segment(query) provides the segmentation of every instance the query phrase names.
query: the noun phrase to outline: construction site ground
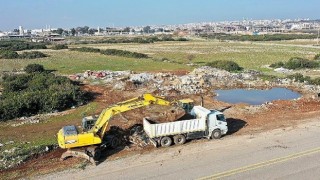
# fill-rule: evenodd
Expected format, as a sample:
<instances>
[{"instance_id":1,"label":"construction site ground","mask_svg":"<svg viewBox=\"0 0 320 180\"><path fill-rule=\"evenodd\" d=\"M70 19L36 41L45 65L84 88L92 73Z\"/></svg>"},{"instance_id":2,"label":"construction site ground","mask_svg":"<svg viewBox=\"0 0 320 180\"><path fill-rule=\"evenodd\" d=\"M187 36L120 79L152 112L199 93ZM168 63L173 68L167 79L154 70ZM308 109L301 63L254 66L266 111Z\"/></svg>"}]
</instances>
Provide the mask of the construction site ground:
<instances>
[{"instance_id":1,"label":"construction site ground","mask_svg":"<svg viewBox=\"0 0 320 180\"><path fill-rule=\"evenodd\" d=\"M247 104L230 104L216 100L211 92L210 94L204 94L204 107L223 111L227 118L229 130L228 136L234 136L246 134L253 134L274 129L289 127L294 127L298 124L320 115L320 103L318 98L308 98L308 94L303 94L302 98L295 100L279 100L257 106L251 106ZM71 158L64 161L60 161L60 157L64 150L57 148L41 155L35 156L18 166L0 172L0 177L7 179L18 178L35 177L41 175L64 170L71 168L84 168L90 164L81 159ZM81 121L78 116L73 117L69 114L77 113L81 107L62 112L58 116L68 116L68 121L43 121L37 124L28 124L15 127L9 126L1 126L0 137L6 136L15 139L25 139L26 141L33 138L38 138L50 136L54 136L62 126L73 124L80 125ZM136 91L128 90L123 91L113 90L109 87L98 85L87 85L82 86L84 89L90 92L95 96L93 100L95 104L93 112L99 114L103 109L112 104L136 97L148 91L147 87L137 89ZM148 116L159 117L163 117L164 112L170 112L170 108L157 106L155 105L134 110L122 114L113 118L110 123L110 127L114 126L119 127L125 131L136 124L142 124L142 118ZM143 155L155 150L155 147L150 145L143 147L135 145L127 145L117 149L107 151L103 155L101 162L108 161L139 154ZM190 98L195 100L196 104L200 104L201 100L200 95L186 95L180 96L174 93L169 98L170 100L177 99ZM161 122L174 119L177 117L169 117L170 115L165 114L166 118L158 120ZM200 147L202 140L197 140L187 143L198 143Z\"/></svg>"}]
</instances>

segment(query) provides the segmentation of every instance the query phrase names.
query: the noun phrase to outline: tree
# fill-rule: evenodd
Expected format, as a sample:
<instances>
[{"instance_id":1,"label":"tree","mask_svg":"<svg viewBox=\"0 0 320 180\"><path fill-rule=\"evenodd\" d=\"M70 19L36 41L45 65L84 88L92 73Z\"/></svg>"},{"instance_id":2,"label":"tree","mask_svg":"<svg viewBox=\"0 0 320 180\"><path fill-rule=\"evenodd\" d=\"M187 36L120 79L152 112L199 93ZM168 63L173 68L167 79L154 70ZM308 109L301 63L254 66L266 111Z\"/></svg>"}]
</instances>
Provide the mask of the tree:
<instances>
[{"instance_id":1,"label":"tree","mask_svg":"<svg viewBox=\"0 0 320 180\"><path fill-rule=\"evenodd\" d=\"M67 36L69 35L69 31L68 30L64 30L62 34L62 35Z\"/></svg>"},{"instance_id":2,"label":"tree","mask_svg":"<svg viewBox=\"0 0 320 180\"><path fill-rule=\"evenodd\" d=\"M81 34L89 33L89 27L87 26L83 26L85 27L77 27L76 30L78 32L83 33Z\"/></svg>"},{"instance_id":3,"label":"tree","mask_svg":"<svg viewBox=\"0 0 320 180\"><path fill-rule=\"evenodd\" d=\"M124 28L123 32L130 32L130 27L125 27L127 28Z\"/></svg>"},{"instance_id":4,"label":"tree","mask_svg":"<svg viewBox=\"0 0 320 180\"><path fill-rule=\"evenodd\" d=\"M158 28L158 32L163 32L165 30L162 28Z\"/></svg>"},{"instance_id":5,"label":"tree","mask_svg":"<svg viewBox=\"0 0 320 180\"><path fill-rule=\"evenodd\" d=\"M83 29L83 33L89 33L89 27L88 26L84 26Z\"/></svg>"},{"instance_id":6,"label":"tree","mask_svg":"<svg viewBox=\"0 0 320 180\"><path fill-rule=\"evenodd\" d=\"M209 66L220 69L223 69L230 72L233 71L239 71L243 69L242 67L241 67L236 63L232 61L222 60L216 60L218 61L214 61L207 63L207 66Z\"/></svg>"},{"instance_id":7,"label":"tree","mask_svg":"<svg viewBox=\"0 0 320 180\"><path fill-rule=\"evenodd\" d=\"M0 60L1 58L6 59L14 59L19 58L19 54L17 52L10 50L0 50Z\"/></svg>"},{"instance_id":8,"label":"tree","mask_svg":"<svg viewBox=\"0 0 320 180\"><path fill-rule=\"evenodd\" d=\"M99 30L95 29L92 28L88 30L88 34L92 35Z\"/></svg>"},{"instance_id":9,"label":"tree","mask_svg":"<svg viewBox=\"0 0 320 180\"><path fill-rule=\"evenodd\" d=\"M151 27L149 26L145 26L143 29L144 34L145 33L149 33L151 29Z\"/></svg>"},{"instance_id":10,"label":"tree","mask_svg":"<svg viewBox=\"0 0 320 180\"><path fill-rule=\"evenodd\" d=\"M71 28L70 31L73 37L74 35L75 37L76 32L75 28Z\"/></svg>"},{"instance_id":11,"label":"tree","mask_svg":"<svg viewBox=\"0 0 320 180\"><path fill-rule=\"evenodd\" d=\"M56 31L56 33L61 35L62 34L64 30L62 28L58 28Z\"/></svg>"},{"instance_id":12,"label":"tree","mask_svg":"<svg viewBox=\"0 0 320 180\"><path fill-rule=\"evenodd\" d=\"M44 72L44 67L42 65L38 64L30 64L25 67L25 71L28 73L40 72Z\"/></svg>"}]
</instances>

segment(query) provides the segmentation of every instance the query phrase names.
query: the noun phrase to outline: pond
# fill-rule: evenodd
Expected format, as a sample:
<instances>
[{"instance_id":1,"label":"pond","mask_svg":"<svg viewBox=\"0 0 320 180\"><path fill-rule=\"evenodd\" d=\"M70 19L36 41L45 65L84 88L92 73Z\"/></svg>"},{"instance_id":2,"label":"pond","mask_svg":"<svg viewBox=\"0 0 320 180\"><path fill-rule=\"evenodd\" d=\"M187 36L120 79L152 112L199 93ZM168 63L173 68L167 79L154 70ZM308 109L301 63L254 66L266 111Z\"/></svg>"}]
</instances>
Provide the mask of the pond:
<instances>
[{"instance_id":1,"label":"pond","mask_svg":"<svg viewBox=\"0 0 320 180\"><path fill-rule=\"evenodd\" d=\"M258 105L275 100L286 100L295 99L301 97L301 94L286 88L273 88L271 89L266 90L248 89L242 89L220 90L215 90L216 95L217 93L216 99L220 101L224 101L225 102L234 104L239 103L246 103L252 105Z\"/></svg>"}]
</instances>

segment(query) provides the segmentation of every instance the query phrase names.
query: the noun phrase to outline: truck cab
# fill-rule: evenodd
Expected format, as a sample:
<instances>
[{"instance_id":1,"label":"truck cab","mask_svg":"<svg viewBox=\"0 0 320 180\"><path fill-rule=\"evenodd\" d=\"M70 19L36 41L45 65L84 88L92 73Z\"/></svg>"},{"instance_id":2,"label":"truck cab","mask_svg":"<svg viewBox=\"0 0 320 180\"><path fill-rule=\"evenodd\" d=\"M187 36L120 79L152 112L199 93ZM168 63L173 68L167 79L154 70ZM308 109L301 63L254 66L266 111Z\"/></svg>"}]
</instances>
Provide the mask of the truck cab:
<instances>
[{"instance_id":1,"label":"truck cab","mask_svg":"<svg viewBox=\"0 0 320 180\"><path fill-rule=\"evenodd\" d=\"M207 127L205 132L205 136L207 136L207 138L219 139L221 136L226 134L228 130L227 123L224 115L222 112L215 110L210 110L205 108L201 106L196 106L191 110L190 114L195 117L193 118L202 119L206 119L206 125Z\"/></svg>"},{"instance_id":2,"label":"truck cab","mask_svg":"<svg viewBox=\"0 0 320 180\"><path fill-rule=\"evenodd\" d=\"M207 124L208 128L207 129L208 137L210 137L216 139L220 138L221 136L226 134L228 130L227 123L224 114L219 111L215 110L209 110L212 112L208 114L207 120ZM219 130L220 132L217 131Z\"/></svg>"}]
</instances>

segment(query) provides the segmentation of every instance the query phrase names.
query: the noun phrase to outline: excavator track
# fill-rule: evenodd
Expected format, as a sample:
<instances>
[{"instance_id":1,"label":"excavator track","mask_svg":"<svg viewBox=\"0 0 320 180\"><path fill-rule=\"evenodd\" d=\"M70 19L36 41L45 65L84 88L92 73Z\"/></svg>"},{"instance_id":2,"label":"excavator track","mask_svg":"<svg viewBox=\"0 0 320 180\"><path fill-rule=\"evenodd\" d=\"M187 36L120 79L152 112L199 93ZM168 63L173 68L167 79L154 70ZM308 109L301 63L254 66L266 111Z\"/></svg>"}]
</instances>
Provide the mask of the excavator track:
<instances>
[{"instance_id":1,"label":"excavator track","mask_svg":"<svg viewBox=\"0 0 320 180\"><path fill-rule=\"evenodd\" d=\"M92 163L93 165L97 165L98 163L98 159L100 158L101 152L99 148L95 146L91 146L93 147L79 148L75 148L69 149L61 155L61 156L60 160L62 161L67 159L68 158L73 157L85 159Z\"/></svg>"}]
</instances>

